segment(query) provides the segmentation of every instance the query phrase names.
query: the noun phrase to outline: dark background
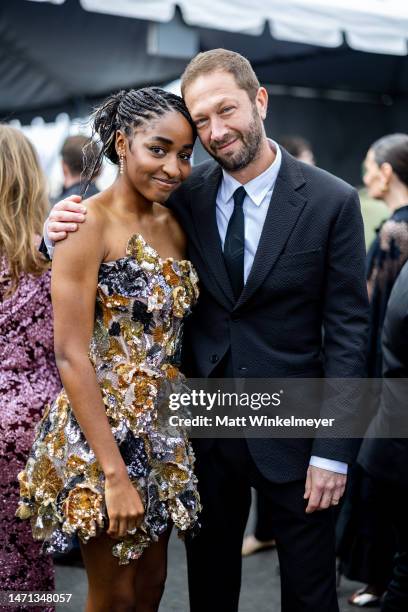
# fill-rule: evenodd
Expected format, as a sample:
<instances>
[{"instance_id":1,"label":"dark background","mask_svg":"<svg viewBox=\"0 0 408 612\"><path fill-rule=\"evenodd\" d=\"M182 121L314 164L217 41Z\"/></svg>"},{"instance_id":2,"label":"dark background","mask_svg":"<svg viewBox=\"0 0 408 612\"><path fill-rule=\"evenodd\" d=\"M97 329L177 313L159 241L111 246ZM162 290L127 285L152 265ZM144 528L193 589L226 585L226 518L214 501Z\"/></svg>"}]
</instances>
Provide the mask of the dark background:
<instances>
[{"instance_id":1,"label":"dark background","mask_svg":"<svg viewBox=\"0 0 408 612\"><path fill-rule=\"evenodd\" d=\"M268 135L277 140L284 134L301 134L312 143L318 165L338 175L355 185L360 184L361 162L370 144L384 134L407 130L408 57L356 52L345 45L334 49L274 40L266 26L263 35L252 36L195 27L198 50L206 50L222 46L242 53L250 59L262 83L270 92L270 105L266 125ZM147 53L150 22L83 11L77 0L68 0L62 5L24 0L0 0L0 120L19 119L24 125L37 115L51 122L60 111L68 112L72 117L85 116L96 103L111 92L123 88L166 83L179 77L189 59ZM178 39L172 29L170 42L177 49ZM178 13L176 20L183 28L182 16ZM196 160L203 158L199 151Z\"/></svg>"}]
</instances>

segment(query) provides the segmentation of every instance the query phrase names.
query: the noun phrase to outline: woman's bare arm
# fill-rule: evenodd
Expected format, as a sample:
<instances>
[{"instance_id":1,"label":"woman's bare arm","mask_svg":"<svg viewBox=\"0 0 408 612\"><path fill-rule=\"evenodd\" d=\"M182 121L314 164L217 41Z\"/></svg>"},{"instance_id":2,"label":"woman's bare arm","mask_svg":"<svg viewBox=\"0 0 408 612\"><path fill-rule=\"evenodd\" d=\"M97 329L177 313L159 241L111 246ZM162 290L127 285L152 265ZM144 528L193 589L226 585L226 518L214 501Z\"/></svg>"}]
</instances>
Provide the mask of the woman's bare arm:
<instances>
[{"instance_id":1,"label":"woman's bare arm","mask_svg":"<svg viewBox=\"0 0 408 612\"><path fill-rule=\"evenodd\" d=\"M62 381L76 418L105 475L108 490L106 492L111 534L122 535L128 526L129 517L135 523L140 516L140 507L137 512L139 497L129 480L125 465L110 427L94 369L88 356L90 340L93 332L95 304L99 265L104 258L103 219L91 208L87 216L87 223L80 227L80 231L70 235L68 239L60 242L55 249L52 273L52 298L54 313L54 339L56 360ZM117 503L116 496L125 494L131 497L129 505ZM128 487L133 490L137 497L133 496ZM109 512L109 501L112 508Z\"/></svg>"}]
</instances>

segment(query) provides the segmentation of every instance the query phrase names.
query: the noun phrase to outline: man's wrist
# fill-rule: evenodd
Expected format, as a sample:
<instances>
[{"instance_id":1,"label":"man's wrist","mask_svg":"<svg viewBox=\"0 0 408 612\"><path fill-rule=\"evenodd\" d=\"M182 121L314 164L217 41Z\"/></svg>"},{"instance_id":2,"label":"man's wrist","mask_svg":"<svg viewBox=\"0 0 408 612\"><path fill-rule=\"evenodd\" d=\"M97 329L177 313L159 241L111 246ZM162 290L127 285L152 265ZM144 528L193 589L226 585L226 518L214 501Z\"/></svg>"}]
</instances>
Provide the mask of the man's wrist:
<instances>
[{"instance_id":1,"label":"man's wrist","mask_svg":"<svg viewBox=\"0 0 408 612\"><path fill-rule=\"evenodd\" d=\"M348 464L343 462L316 456L312 455L310 459L309 465L323 469L341 474L346 475L348 471Z\"/></svg>"},{"instance_id":2,"label":"man's wrist","mask_svg":"<svg viewBox=\"0 0 408 612\"><path fill-rule=\"evenodd\" d=\"M48 233L48 217L44 224L43 229L43 240L47 250L50 259L52 259L55 245L55 243L49 238Z\"/></svg>"}]
</instances>

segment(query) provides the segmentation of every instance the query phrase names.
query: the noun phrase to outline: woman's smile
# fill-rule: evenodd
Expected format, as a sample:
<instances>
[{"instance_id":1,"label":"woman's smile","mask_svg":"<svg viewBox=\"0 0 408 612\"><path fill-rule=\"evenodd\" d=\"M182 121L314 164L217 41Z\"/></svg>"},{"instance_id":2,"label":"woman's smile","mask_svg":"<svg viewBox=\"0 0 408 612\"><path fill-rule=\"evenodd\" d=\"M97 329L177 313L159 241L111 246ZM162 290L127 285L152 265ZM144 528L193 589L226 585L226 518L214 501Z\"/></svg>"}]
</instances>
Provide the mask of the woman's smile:
<instances>
[{"instance_id":1,"label":"woman's smile","mask_svg":"<svg viewBox=\"0 0 408 612\"><path fill-rule=\"evenodd\" d=\"M162 189L169 190L174 190L180 183L180 181L175 179L168 179L160 177L152 177L152 181L153 179Z\"/></svg>"}]
</instances>

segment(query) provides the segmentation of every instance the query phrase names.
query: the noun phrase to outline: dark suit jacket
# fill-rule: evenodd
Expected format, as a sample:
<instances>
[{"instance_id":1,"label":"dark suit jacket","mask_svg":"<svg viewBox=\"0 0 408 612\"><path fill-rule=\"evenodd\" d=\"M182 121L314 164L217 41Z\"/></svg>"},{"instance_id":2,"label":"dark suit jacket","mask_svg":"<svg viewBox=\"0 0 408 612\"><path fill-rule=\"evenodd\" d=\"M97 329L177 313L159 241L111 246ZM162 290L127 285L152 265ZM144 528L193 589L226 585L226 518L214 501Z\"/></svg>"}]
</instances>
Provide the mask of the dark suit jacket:
<instances>
[{"instance_id":1,"label":"dark suit jacket","mask_svg":"<svg viewBox=\"0 0 408 612\"><path fill-rule=\"evenodd\" d=\"M224 261L216 220L216 196L222 175L221 168L211 160L194 168L191 176L170 198L169 205L176 213L189 239L188 254L201 278L201 296L193 314L186 323L184 369L189 376L208 377L225 354L230 350L234 377L264 378L285 377L360 377L365 375L365 356L368 310L365 275L365 247L362 221L357 193L351 186L322 170L299 162L282 149L282 164L276 183L251 272L239 300L235 302ZM250 439L248 445L257 466L272 481L289 481L304 477L311 454L346 462L352 460L354 448L353 442L342 440L264 440ZM321 415L330 415L330 406L323 401Z\"/></svg>"},{"instance_id":2,"label":"dark suit jacket","mask_svg":"<svg viewBox=\"0 0 408 612\"><path fill-rule=\"evenodd\" d=\"M387 439L382 437L390 425L390 421L394 420L393 429L397 426L401 418L405 431L408 417L408 400L406 383L394 385L395 379L408 379L408 263L406 263L396 281L389 300L384 324L382 341L384 385L379 410L369 429L370 437L365 439L360 450L358 461L371 475L382 480L390 481L399 486L408 488L408 439L404 438Z\"/></svg>"}]
</instances>

